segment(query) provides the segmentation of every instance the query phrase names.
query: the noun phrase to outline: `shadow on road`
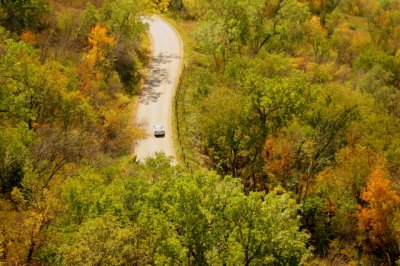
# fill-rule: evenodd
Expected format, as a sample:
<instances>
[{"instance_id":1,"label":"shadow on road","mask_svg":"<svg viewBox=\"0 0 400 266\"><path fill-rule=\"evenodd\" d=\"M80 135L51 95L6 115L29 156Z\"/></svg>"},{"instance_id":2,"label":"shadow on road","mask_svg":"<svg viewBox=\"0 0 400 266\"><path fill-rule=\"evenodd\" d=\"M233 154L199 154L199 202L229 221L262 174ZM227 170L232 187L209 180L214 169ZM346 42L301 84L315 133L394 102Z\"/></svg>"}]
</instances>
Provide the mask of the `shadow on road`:
<instances>
[{"instance_id":1,"label":"shadow on road","mask_svg":"<svg viewBox=\"0 0 400 266\"><path fill-rule=\"evenodd\" d=\"M171 81L168 72L168 64L174 59L179 58L179 56L171 54L164 54L160 53L160 54L152 58L149 69L148 77L143 87L140 100L140 103L148 105L149 103L153 102L153 103L157 102L160 97L162 93L161 88L162 84L167 84L171 83Z\"/></svg>"}]
</instances>

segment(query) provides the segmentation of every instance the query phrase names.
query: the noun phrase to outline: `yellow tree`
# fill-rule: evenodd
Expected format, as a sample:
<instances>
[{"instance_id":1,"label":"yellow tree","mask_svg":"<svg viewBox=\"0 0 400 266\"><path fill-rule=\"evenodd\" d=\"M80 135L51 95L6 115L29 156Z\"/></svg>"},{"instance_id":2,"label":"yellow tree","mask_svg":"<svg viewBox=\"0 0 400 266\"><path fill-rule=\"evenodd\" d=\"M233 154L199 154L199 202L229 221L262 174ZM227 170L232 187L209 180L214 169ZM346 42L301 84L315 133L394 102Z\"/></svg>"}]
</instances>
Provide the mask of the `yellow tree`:
<instances>
[{"instance_id":1,"label":"yellow tree","mask_svg":"<svg viewBox=\"0 0 400 266\"><path fill-rule=\"evenodd\" d=\"M359 206L358 219L359 228L366 236L368 244L368 248L372 251L376 251L380 253L386 253L387 257L395 258L399 252L397 245L393 228L393 224L396 213L400 203L400 197L398 191L395 190L382 167L377 167L377 169L371 174L367 183L366 187L361 194L360 197L365 203L363 206Z\"/></svg>"},{"instance_id":2,"label":"yellow tree","mask_svg":"<svg viewBox=\"0 0 400 266\"><path fill-rule=\"evenodd\" d=\"M87 54L85 54L85 59L91 66L96 67L108 62L106 61L108 53L115 44L116 42L114 38L108 34L108 29L102 25L96 24L92 29L88 39L88 43L90 44L91 48Z\"/></svg>"}]
</instances>

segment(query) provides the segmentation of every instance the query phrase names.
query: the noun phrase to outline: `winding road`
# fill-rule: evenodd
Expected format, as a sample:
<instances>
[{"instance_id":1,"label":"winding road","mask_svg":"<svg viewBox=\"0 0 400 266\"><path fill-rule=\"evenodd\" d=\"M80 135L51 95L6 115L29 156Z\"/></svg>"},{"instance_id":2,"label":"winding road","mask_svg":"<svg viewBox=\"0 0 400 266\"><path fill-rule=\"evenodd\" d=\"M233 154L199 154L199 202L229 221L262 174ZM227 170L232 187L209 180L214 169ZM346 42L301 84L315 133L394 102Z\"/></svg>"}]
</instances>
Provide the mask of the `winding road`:
<instances>
[{"instance_id":1,"label":"winding road","mask_svg":"<svg viewBox=\"0 0 400 266\"><path fill-rule=\"evenodd\" d=\"M136 111L135 121L137 125L144 128L146 133L146 137L138 142L134 152L138 160L142 160L147 157L152 156L157 152L163 152L168 156L172 156L174 165L176 162L172 132L172 106L175 89L178 82L181 67L183 60L183 51L182 42L178 34L171 25L157 15L145 20L149 25L149 32L152 44L152 52L151 59L148 71L148 76L145 82ZM163 124L165 128L165 137L154 137L152 129L153 124Z\"/></svg>"}]
</instances>

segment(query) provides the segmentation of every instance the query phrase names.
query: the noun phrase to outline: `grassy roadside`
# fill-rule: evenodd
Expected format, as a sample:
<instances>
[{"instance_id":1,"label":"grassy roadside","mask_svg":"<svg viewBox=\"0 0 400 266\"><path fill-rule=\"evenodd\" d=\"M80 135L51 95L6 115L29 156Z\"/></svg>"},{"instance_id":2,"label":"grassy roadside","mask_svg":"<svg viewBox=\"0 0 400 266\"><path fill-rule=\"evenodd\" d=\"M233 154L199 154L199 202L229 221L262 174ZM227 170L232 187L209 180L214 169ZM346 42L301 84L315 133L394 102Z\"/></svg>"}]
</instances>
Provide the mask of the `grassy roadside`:
<instances>
[{"instance_id":1,"label":"grassy roadside","mask_svg":"<svg viewBox=\"0 0 400 266\"><path fill-rule=\"evenodd\" d=\"M176 16L168 15L161 16L174 27L180 35L183 43L184 51L184 64L180 79L174 100L173 107L173 119L174 142L177 159L182 165L186 165L189 169L194 170L199 168L202 164L200 158L200 153L194 148L196 141L195 131L192 126L192 121L195 114L191 109L191 99L190 95L192 92L190 87L185 85L190 81L190 66L204 56L195 51L195 41L191 34L197 26L197 22L180 18Z\"/></svg>"},{"instance_id":2,"label":"grassy roadside","mask_svg":"<svg viewBox=\"0 0 400 266\"><path fill-rule=\"evenodd\" d=\"M191 20L186 20L181 18L177 16L169 15L165 15L166 14L162 15L162 19L163 18L171 24L178 32L184 44L184 57L185 63L189 63L195 59L197 57L202 55L195 51L195 41L193 37L192 38L192 33L196 28L198 24L198 22Z\"/></svg>"}]
</instances>

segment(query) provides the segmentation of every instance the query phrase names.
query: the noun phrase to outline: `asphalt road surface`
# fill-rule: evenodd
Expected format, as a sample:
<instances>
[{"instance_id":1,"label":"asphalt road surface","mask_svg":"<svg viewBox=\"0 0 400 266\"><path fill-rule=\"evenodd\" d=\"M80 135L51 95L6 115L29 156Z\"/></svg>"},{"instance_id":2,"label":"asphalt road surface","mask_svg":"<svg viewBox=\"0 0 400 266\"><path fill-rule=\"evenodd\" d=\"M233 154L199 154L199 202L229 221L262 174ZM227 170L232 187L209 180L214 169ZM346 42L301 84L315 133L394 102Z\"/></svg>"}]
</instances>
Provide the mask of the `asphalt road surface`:
<instances>
[{"instance_id":1,"label":"asphalt road surface","mask_svg":"<svg viewBox=\"0 0 400 266\"><path fill-rule=\"evenodd\" d=\"M173 163L176 164L172 132L172 106L175 88L180 74L180 68L183 59L182 44L181 40L177 33L169 24L159 17L155 16L145 21L149 24L149 32L152 43L152 52L151 59L148 71L148 76L143 88L136 112L135 120L137 124L145 129L147 137L139 142L135 147L135 154L140 161L147 157L152 156L157 152L163 152L168 156L174 157ZM152 128L153 124L163 124L165 128L165 137L155 137Z\"/></svg>"}]
</instances>

